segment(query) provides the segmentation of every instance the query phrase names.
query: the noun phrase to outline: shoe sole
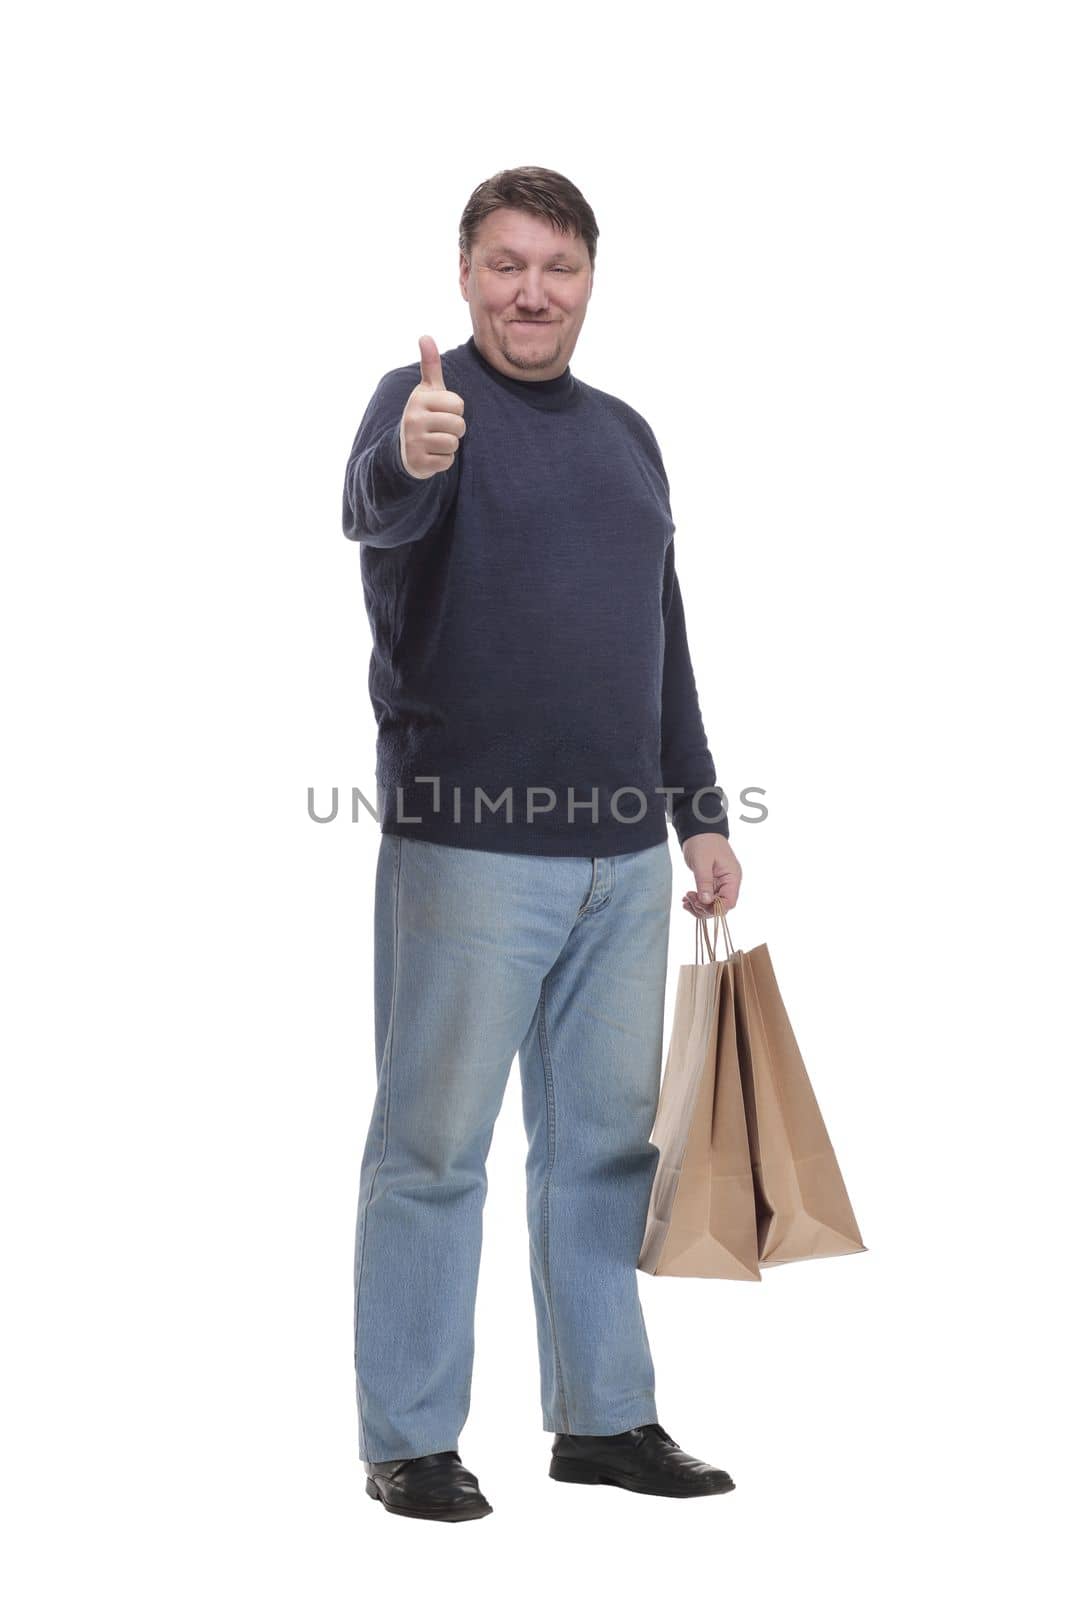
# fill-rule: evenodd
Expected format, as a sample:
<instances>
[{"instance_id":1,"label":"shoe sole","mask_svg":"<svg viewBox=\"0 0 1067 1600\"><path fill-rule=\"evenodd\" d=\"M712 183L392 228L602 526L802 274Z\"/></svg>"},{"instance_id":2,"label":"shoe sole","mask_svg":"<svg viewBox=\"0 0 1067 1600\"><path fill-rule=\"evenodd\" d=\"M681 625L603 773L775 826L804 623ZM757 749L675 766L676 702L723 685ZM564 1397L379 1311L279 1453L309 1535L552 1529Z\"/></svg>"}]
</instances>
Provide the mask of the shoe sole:
<instances>
[{"instance_id":1,"label":"shoe sole","mask_svg":"<svg viewBox=\"0 0 1067 1600\"><path fill-rule=\"evenodd\" d=\"M594 1463L554 1455L549 1467L549 1476L558 1481L585 1484L600 1484L619 1487L629 1491L659 1496L680 1498L701 1497L728 1492L737 1486L727 1475L711 1480L709 1487L672 1489L667 1487L655 1487L628 1474L598 1466Z\"/></svg>"},{"instance_id":2,"label":"shoe sole","mask_svg":"<svg viewBox=\"0 0 1067 1600\"><path fill-rule=\"evenodd\" d=\"M492 1512L493 1506L486 1504L476 1506L470 1509L461 1509L449 1507L438 1508L403 1506L393 1504L383 1498L369 1475L366 1479L366 1493L372 1498L379 1501L390 1514L412 1517L427 1520L439 1520L457 1522L478 1519Z\"/></svg>"}]
</instances>

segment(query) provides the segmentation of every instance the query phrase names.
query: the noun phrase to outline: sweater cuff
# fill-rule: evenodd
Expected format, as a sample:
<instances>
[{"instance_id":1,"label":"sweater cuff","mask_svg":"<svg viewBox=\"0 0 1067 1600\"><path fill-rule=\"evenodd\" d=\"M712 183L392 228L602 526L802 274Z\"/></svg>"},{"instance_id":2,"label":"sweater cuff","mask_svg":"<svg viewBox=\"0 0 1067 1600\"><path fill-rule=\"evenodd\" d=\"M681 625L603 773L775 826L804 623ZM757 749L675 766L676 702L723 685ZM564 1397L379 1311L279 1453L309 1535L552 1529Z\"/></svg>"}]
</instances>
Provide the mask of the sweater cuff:
<instances>
[{"instance_id":1,"label":"sweater cuff","mask_svg":"<svg viewBox=\"0 0 1067 1600\"><path fill-rule=\"evenodd\" d=\"M701 833L714 833L729 839L729 826L724 797L717 792L700 793L699 802L700 814L696 814L692 797L681 798L673 810L671 819L681 846L690 838Z\"/></svg>"},{"instance_id":2,"label":"sweater cuff","mask_svg":"<svg viewBox=\"0 0 1067 1600\"><path fill-rule=\"evenodd\" d=\"M424 481L408 473L403 464L400 445L401 437L401 423L397 423L387 436L385 441L384 464L392 485L399 494L408 486L413 486Z\"/></svg>"}]
</instances>

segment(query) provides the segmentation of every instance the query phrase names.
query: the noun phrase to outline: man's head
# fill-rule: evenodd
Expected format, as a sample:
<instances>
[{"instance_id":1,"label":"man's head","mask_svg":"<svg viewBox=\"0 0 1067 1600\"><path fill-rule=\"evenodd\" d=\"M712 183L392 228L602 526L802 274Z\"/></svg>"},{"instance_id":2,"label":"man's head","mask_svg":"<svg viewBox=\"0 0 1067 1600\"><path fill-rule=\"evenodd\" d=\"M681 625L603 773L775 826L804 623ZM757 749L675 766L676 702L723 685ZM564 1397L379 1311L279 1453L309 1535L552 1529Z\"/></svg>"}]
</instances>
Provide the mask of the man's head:
<instances>
[{"instance_id":1,"label":"man's head","mask_svg":"<svg viewBox=\"0 0 1067 1600\"><path fill-rule=\"evenodd\" d=\"M467 204L460 223L460 290L470 306L474 338L480 352L499 370L515 378L545 379L561 375L571 359L592 290L598 230L594 214L577 188L560 174L537 166L503 170L477 187Z\"/></svg>"}]
</instances>

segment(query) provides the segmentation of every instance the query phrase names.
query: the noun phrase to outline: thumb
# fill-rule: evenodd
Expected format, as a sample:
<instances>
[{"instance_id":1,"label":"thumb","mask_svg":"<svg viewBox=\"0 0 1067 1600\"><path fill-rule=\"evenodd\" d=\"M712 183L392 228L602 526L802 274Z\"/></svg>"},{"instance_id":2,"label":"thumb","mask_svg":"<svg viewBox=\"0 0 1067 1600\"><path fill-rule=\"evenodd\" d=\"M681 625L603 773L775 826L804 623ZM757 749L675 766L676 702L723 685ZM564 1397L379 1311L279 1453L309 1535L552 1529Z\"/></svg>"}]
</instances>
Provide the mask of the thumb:
<instances>
[{"instance_id":1,"label":"thumb","mask_svg":"<svg viewBox=\"0 0 1067 1600\"><path fill-rule=\"evenodd\" d=\"M446 386L444 381L441 360L435 341L431 336L426 335L419 338L420 356L420 379L423 384L436 389L444 390Z\"/></svg>"}]
</instances>

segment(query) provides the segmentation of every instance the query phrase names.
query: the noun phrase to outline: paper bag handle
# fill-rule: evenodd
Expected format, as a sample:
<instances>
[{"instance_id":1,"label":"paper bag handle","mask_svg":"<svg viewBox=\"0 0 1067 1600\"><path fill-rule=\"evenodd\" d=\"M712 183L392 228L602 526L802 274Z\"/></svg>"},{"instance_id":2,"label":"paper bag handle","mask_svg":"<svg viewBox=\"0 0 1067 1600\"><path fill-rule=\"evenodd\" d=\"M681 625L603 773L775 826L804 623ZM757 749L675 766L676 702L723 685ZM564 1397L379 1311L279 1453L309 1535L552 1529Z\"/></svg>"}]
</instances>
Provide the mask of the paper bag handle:
<instances>
[{"instance_id":1,"label":"paper bag handle","mask_svg":"<svg viewBox=\"0 0 1067 1600\"><path fill-rule=\"evenodd\" d=\"M716 896L712 907L714 918L714 942L708 936L706 916L696 918L695 940L696 946L696 961L699 965L703 959L703 951L701 945L701 934L708 953L709 959L713 964L717 958L717 948L720 924L722 929L726 954L725 959L735 954L734 948L726 921L725 906L721 896Z\"/></svg>"}]
</instances>

